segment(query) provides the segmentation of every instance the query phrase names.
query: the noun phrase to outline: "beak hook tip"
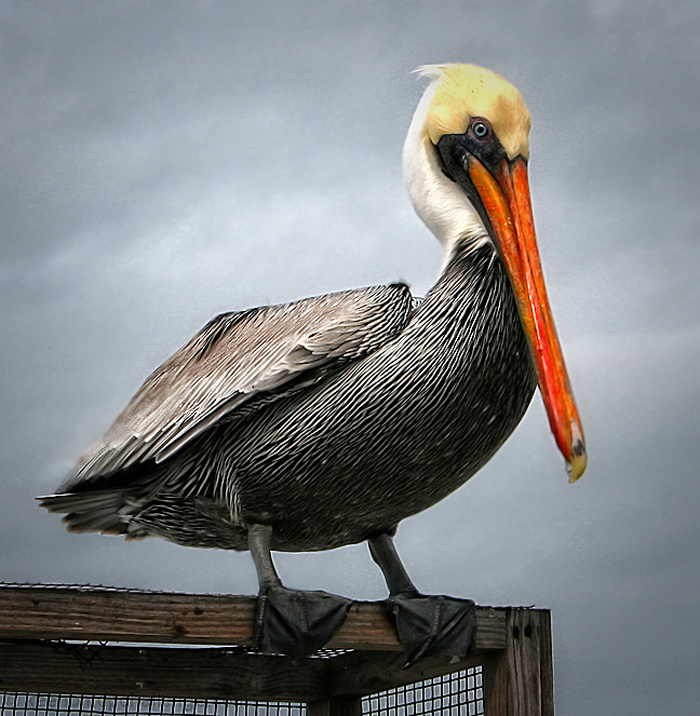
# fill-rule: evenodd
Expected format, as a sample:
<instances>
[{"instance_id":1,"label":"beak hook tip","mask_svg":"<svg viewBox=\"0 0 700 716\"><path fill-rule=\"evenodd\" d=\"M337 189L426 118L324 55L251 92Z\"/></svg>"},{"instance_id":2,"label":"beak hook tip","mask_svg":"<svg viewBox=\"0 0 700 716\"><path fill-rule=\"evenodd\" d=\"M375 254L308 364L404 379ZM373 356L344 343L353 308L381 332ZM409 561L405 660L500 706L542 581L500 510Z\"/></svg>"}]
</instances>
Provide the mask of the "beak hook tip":
<instances>
[{"instance_id":1,"label":"beak hook tip","mask_svg":"<svg viewBox=\"0 0 700 716\"><path fill-rule=\"evenodd\" d=\"M569 483L573 484L582 476L586 469L587 465L587 455L585 446L582 440L578 439L575 443L572 450L572 459L566 461L566 470L569 477Z\"/></svg>"}]
</instances>

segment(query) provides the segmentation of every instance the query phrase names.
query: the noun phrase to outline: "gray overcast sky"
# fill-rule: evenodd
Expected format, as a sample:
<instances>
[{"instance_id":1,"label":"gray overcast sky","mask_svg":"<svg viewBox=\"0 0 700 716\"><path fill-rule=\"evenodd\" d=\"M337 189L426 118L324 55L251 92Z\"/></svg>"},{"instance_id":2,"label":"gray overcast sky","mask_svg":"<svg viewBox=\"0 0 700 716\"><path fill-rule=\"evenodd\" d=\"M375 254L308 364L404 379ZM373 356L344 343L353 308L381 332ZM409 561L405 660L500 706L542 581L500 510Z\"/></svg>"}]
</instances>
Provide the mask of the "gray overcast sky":
<instances>
[{"instance_id":1,"label":"gray overcast sky","mask_svg":"<svg viewBox=\"0 0 700 716\"><path fill-rule=\"evenodd\" d=\"M1 418L0 576L6 581L99 583L144 588L254 593L257 584L249 555L183 549L155 539L127 545L115 537L67 535L57 518L37 509L32 497L55 489L73 459L104 430L149 372L217 312L405 278L421 294L431 285L440 264L439 246L411 211L402 186L400 155L404 134L423 87L409 72L424 62L470 61L499 71L521 88L533 115L531 182L540 242L552 300L588 437L591 466L581 482L569 487L538 397L515 435L486 469L443 503L401 525L397 543L421 589L472 597L483 604L535 604L553 608L558 709L561 714L698 714L700 645L700 483L697 474L700 337L698 117L700 113L700 5L694 0L593 0L578 2L280 2L0 2L0 174ZM280 556L285 581L363 598L383 598L383 584L363 545L324 554Z\"/></svg>"}]
</instances>

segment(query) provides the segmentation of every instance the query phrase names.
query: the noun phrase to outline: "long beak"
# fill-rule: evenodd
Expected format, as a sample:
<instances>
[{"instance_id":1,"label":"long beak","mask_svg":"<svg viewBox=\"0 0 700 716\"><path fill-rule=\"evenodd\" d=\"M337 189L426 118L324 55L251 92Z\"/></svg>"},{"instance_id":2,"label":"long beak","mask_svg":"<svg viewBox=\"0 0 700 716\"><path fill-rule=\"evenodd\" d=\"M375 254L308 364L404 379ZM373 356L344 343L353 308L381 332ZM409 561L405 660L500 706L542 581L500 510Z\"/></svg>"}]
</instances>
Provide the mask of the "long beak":
<instances>
[{"instance_id":1,"label":"long beak","mask_svg":"<svg viewBox=\"0 0 700 716\"><path fill-rule=\"evenodd\" d=\"M556 442L566 460L570 482L575 482L584 472L587 462L584 436L547 295L536 240L530 195L526 162L521 156L510 162L504 160L499 164L495 177L472 155L469 164L469 173L493 228L514 292L522 321L538 376L540 389Z\"/></svg>"}]
</instances>

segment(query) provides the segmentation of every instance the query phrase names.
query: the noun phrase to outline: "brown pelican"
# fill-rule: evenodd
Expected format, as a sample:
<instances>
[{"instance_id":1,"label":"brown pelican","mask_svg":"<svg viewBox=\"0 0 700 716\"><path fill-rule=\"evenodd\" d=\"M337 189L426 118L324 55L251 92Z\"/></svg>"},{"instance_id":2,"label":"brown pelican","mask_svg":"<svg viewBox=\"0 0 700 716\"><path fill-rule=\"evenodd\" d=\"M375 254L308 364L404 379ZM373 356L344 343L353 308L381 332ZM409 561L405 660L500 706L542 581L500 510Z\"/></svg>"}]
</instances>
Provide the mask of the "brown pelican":
<instances>
[{"instance_id":1,"label":"brown pelican","mask_svg":"<svg viewBox=\"0 0 700 716\"><path fill-rule=\"evenodd\" d=\"M40 498L44 507L63 514L69 530L122 534L128 539L157 536L188 546L252 551L260 582L258 646L301 656L322 645L342 623L349 602L322 592L296 592L282 587L269 552L325 550L366 540L388 583L391 605L410 660L430 651L463 652L468 649L470 601L420 595L400 563L391 539L401 519L430 507L463 484L492 457L519 423L539 383L554 437L566 460L571 482L581 475L587 465L583 434L548 302L536 244L527 173L530 117L519 91L495 73L469 64L422 67L431 81L412 119L404 149L404 177L416 212L443 244L445 259L438 280L423 300L416 300L404 284L371 287L217 316L151 375L102 438L82 457L58 494Z\"/></svg>"}]
</instances>

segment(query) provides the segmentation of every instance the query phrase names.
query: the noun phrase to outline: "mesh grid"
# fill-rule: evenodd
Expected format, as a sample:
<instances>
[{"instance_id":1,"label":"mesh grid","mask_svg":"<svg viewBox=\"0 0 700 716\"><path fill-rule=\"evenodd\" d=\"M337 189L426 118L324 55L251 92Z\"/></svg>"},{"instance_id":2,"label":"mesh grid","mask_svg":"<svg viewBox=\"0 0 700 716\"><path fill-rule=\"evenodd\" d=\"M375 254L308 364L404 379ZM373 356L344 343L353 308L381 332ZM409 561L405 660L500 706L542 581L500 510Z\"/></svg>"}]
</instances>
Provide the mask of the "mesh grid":
<instances>
[{"instance_id":1,"label":"mesh grid","mask_svg":"<svg viewBox=\"0 0 700 716\"><path fill-rule=\"evenodd\" d=\"M367 696L362 699L362 714L368 716L428 716L432 715L449 716L479 716L484 714L483 691L483 666L476 666L471 668L443 676L398 687Z\"/></svg>"},{"instance_id":2,"label":"mesh grid","mask_svg":"<svg viewBox=\"0 0 700 716\"><path fill-rule=\"evenodd\" d=\"M306 716L306 704L256 701L229 701L225 700L126 696L106 696L48 693L0 692L0 716L186 716Z\"/></svg>"}]
</instances>

